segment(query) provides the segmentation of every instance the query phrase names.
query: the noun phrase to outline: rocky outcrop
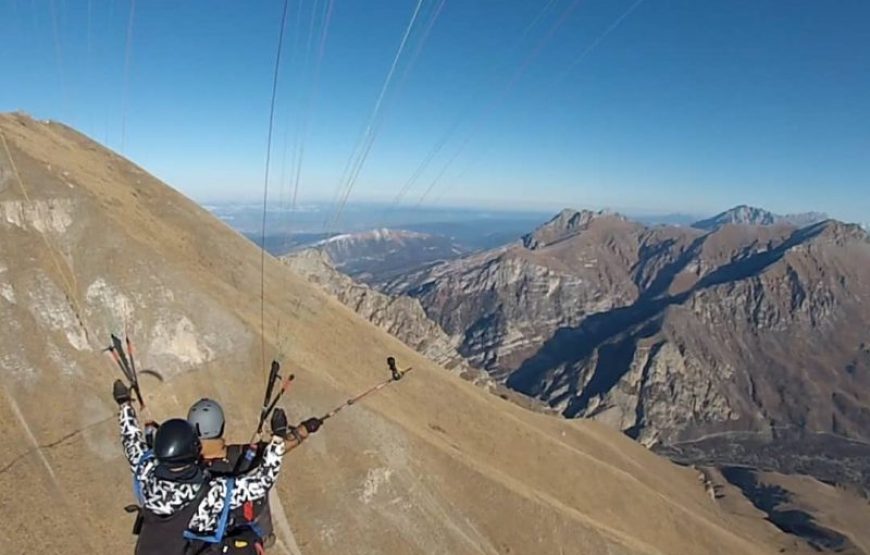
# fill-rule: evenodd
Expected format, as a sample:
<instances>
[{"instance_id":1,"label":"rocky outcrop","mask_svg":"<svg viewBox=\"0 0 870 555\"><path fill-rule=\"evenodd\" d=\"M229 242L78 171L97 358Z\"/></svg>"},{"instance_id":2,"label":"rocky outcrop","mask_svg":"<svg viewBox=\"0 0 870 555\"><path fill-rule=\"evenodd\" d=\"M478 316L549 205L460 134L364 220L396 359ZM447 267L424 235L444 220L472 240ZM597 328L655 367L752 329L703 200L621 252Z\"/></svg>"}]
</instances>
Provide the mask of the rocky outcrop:
<instances>
[{"instance_id":1,"label":"rocky outcrop","mask_svg":"<svg viewBox=\"0 0 870 555\"><path fill-rule=\"evenodd\" d=\"M433 322L428 318L418 300L405 296L390 297L352 279L336 269L326 253L318 249L309 249L287 256L281 259L291 270L320 287L364 318L393 335L434 362L478 384L489 386L493 384L488 375L471 367L457 351L454 342Z\"/></svg>"},{"instance_id":2,"label":"rocky outcrop","mask_svg":"<svg viewBox=\"0 0 870 555\"><path fill-rule=\"evenodd\" d=\"M595 212L587 210L576 211L569 209L564 209L552 219L538 228L533 232L522 237L523 246L532 250L544 247L565 239L586 229L595 218L607 217L624 219L621 215L601 211Z\"/></svg>"}]
</instances>

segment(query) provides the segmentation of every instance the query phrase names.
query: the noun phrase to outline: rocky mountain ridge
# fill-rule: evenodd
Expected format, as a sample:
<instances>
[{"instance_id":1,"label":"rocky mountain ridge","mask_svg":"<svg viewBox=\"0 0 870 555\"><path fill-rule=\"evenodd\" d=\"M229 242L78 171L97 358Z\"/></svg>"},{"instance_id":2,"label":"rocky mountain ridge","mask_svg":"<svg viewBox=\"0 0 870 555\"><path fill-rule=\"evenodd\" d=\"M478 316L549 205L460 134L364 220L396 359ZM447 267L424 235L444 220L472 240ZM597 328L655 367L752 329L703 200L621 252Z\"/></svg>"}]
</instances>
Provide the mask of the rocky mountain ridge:
<instances>
[{"instance_id":1,"label":"rocky mountain ridge","mask_svg":"<svg viewBox=\"0 0 870 555\"><path fill-rule=\"evenodd\" d=\"M708 233L694 229L670 227L648 228L614 215L563 212L521 243L439 265L394 281L387 289L419 298L427 313L460 343L459 352L513 388L546 401L567 415L597 418L651 446L676 446L726 434L786 442L805 436L806 471L832 479L870 484L870 467L846 454L840 464L828 465L824 458L834 435L839 453L852 453L854 441L870 441L870 335L870 241L860 226L827 221L801 228L782 224L773 226L726 225ZM771 454L768 462L777 463L778 455Z\"/></svg>"},{"instance_id":2,"label":"rocky mountain ridge","mask_svg":"<svg viewBox=\"0 0 870 555\"><path fill-rule=\"evenodd\" d=\"M595 211L585 210L577 211L569 209L564 209L553 218L530 233L525 235L521 239L524 247L531 250L539 249L568 238L572 235L580 232L587 228L594 219L606 217L619 219L627 221L625 217L618 214L606 211Z\"/></svg>"},{"instance_id":3,"label":"rocky mountain ridge","mask_svg":"<svg viewBox=\"0 0 870 555\"><path fill-rule=\"evenodd\" d=\"M679 228L646 228L619 215L584 212L573 217L564 212L521 242L424 269L398 278L384 288L390 294L407 294L420 299L427 312L448 334L461 340L460 352L475 365L503 378L536 352L540 345L560 327L578 324L584 317L633 302L639 295L639 285L653 287L658 265L665 264L663 256L641 267L641 254L667 249L676 257L701 235L701 231Z\"/></svg>"},{"instance_id":4,"label":"rocky mountain ridge","mask_svg":"<svg viewBox=\"0 0 870 555\"><path fill-rule=\"evenodd\" d=\"M707 219L698 221L692 224L694 228L711 231L729 224L741 224L765 226L780 224L784 224L799 227L803 227L830 219L828 215L820 212L808 212L795 214L781 215L759 208L746 205L739 205Z\"/></svg>"}]
</instances>

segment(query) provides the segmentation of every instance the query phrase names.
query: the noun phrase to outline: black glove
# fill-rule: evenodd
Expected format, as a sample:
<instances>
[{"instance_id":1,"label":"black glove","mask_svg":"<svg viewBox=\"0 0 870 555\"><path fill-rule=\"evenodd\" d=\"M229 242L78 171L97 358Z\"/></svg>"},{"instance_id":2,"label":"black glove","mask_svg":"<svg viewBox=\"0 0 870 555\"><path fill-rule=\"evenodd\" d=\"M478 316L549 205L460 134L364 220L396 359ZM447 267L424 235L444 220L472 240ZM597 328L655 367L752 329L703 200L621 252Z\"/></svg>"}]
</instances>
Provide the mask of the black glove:
<instances>
[{"instance_id":1,"label":"black glove","mask_svg":"<svg viewBox=\"0 0 870 555\"><path fill-rule=\"evenodd\" d=\"M271 418L270 425L273 434L282 438L285 440L290 432L286 415L283 409L279 408L276 408L273 413Z\"/></svg>"},{"instance_id":2,"label":"black glove","mask_svg":"<svg viewBox=\"0 0 870 555\"><path fill-rule=\"evenodd\" d=\"M149 448L153 448L157 432L159 428L159 424L154 421L145 422L143 431L145 438L146 443Z\"/></svg>"},{"instance_id":3,"label":"black glove","mask_svg":"<svg viewBox=\"0 0 870 555\"><path fill-rule=\"evenodd\" d=\"M305 428L309 435L317 432L322 425L324 421L319 418L313 417L308 419L301 423L301 426Z\"/></svg>"},{"instance_id":4,"label":"black glove","mask_svg":"<svg viewBox=\"0 0 870 555\"><path fill-rule=\"evenodd\" d=\"M118 404L119 406L131 401L131 396L130 389L119 379L114 382L113 387L113 395L114 399Z\"/></svg>"}]
</instances>

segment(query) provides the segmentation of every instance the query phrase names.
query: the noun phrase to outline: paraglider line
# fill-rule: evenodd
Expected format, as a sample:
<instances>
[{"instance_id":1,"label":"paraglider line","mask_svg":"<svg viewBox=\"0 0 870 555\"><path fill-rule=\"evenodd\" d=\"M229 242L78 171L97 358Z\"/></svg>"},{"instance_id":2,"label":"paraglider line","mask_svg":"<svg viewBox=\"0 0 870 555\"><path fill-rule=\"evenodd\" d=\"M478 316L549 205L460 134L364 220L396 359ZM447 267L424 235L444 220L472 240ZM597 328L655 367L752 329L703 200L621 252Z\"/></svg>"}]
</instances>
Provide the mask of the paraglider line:
<instances>
[{"instance_id":1,"label":"paraglider line","mask_svg":"<svg viewBox=\"0 0 870 555\"><path fill-rule=\"evenodd\" d=\"M120 149L123 154L125 150L126 140L127 113L128 109L130 68L132 53L132 44L135 15L135 0L131 0L128 24L126 32L126 37L123 82L122 101L122 112L121 145Z\"/></svg>"},{"instance_id":2,"label":"paraglider line","mask_svg":"<svg viewBox=\"0 0 870 555\"><path fill-rule=\"evenodd\" d=\"M355 153L356 155L349 167L351 168L344 186L340 188L342 192L333 220L333 226L337 226L345 206L374 142L379 125L382 105L398 65L423 4L423 0L418 0L417 4L403 36L398 49L382 86L378 97L376 101L366 129Z\"/></svg>"},{"instance_id":3,"label":"paraglider line","mask_svg":"<svg viewBox=\"0 0 870 555\"><path fill-rule=\"evenodd\" d=\"M274 116L281 57L289 0L284 0L280 30L277 47L276 58L272 82L272 88L265 160L261 241L261 305L260 309L261 323L261 365L265 366L266 355L265 336L265 249L269 179L274 121Z\"/></svg>"}]
</instances>

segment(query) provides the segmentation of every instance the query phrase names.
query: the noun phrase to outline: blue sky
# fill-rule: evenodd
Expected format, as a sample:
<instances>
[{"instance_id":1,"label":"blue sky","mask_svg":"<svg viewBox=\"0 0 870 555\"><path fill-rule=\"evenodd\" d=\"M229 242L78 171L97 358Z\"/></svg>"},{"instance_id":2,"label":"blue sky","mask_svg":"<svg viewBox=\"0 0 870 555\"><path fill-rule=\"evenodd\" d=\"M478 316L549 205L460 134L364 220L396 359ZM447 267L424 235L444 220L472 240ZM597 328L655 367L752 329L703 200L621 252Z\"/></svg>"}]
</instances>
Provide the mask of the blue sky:
<instances>
[{"instance_id":1,"label":"blue sky","mask_svg":"<svg viewBox=\"0 0 870 555\"><path fill-rule=\"evenodd\" d=\"M822 210L847 220L870 221L870 3L863 0L719 0L524 0L306 0L289 2L275 121L270 202L288 202L294 187L294 159L302 158L298 191L300 203L335 199L344 170L366 126L411 16L420 6L377 119L372 145L351 188L350 201L392 201L431 153L432 160L401 202L547 210L564 206L620 209L630 211L711 213L742 202L781 211ZM139 0L135 5L128 49L131 0L0 0L0 111L21 109L39 117L65 121L127 156L199 201L252 200L261 196L272 76L282 1Z\"/></svg>"}]
</instances>

